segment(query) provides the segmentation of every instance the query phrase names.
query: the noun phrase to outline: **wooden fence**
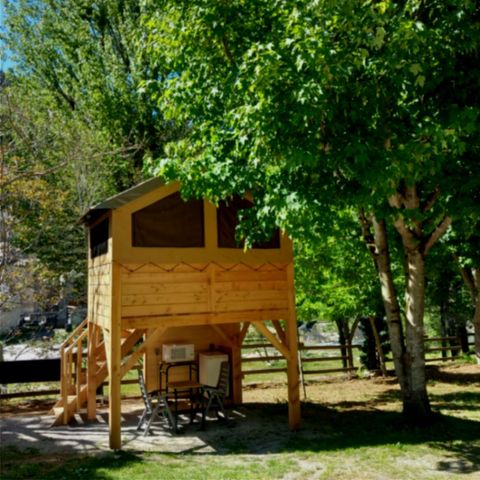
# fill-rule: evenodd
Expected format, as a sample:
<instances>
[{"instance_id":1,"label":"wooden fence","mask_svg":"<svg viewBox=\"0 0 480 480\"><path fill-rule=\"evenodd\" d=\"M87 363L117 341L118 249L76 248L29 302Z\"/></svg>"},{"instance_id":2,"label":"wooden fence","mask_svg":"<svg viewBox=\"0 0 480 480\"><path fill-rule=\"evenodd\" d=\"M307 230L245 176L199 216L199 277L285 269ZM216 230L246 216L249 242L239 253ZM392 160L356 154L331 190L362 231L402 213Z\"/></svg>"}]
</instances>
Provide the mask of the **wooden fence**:
<instances>
[{"instance_id":1,"label":"wooden fence","mask_svg":"<svg viewBox=\"0 0 480 480\"><path fill-rule=\"evenodd\" d=\"M306 375L334 373L350 373L354 371L358 368L354 363L354 359L353 350L357 349L361 346L356 344L336 345L309 345L299 344L299 362L302 375ZM266 368L252 368L242 369L242 376L275 373L287 371L286 366L280 367L272 364L272 362L285 362L285 358L281 355L269 353L274 349L270 343L245 343L242 347L242 365L247 365L253 363L258 363L267 364ZM341 366L335 367L328 366L327 368L306 368L305 365L315 363L328 363L341 361ZM321 352L338 352L338 355L322 355L311 356L311 352ZM256 350L256 355L249 354L244 356L243 352Z\"/></svg>"},{"instance_id":2,"label":"wooden fence","mask_svg":"<svg viewBox=\"0 0 480 480\"><path fill-rule=\"evenodd\" d=\"M350 375L360 367L359 363L355 359L354 351L361 346L350 342L344 345L309 345L299 344L299 361L302 384L305 376L335 373L344 373ZM0 362L0 385L35 382L40 383L44 382L59 383L60 379L60 362L58 358L53 360L39 360L4 362ZM245 343L242 347L242 365L247 366L256 363L262 363L262 368L242 368L242 374L245 376L286 372L285 360L270 343ZM460 340L455 336L447 337L431 337L425 338L427 362L443 362L457 359L461 351ZM21 398L59 394L59 388L36 390L26 390L11 392L0 392L0 399ZM138 383L136 379L123 379L122 385ZM468 345L474 346L473 337L470 333ZM320 355L319 352L338 353L337 355ZM318 368L318 364L331 363L325 368ZM440 351L441 356L430 356ZM391 358L386 357L385 362L392 362ZM333 368L331 362L339 362ZM251 352L256 351L253 355L245 352ZM314 363L314 368L308 367ZM109 384L104 382L103 387Z\"/></svg>"},{"instance_id":3,"label":"wooden fence","mask_svg":"<svg viewBox=\"0 0 480 480\"><path fill-rule=\"evenodd\" d=\"M50 385L50 388L17 390L9 393L6 388L0 390L0 399L25 398L43 396L58 396L60 392L61 369L60 358L52 359L18 360L0 362L0 386L4 386L14 384L37 384ZM122 385L133 384L139 383L136 379L122 379ZM100 388L108 386L108 382L104 382ZM76 353L74 353L72 358L76 361ZM58 385L55 389L54 385Z\"/></svg>"},{"instance_id":4,"label":"wooden fence","mask_svg":"<svg viewBox=\"0 0 480 480\"><path fill-rule=\"evenodd\" d=\"M345 373L350 375L360 367L359 362L355 362L353 351L360 348L359 344L348 343L344 345L337 344L333 345L309 345L299 344L299 362L302 381L304 376L311 375L320 375L334 373ZM242 347L242 365L248 366L253 363L261 363L267 366L263 368L242 368L242 376L286 372L286 366L272 365L272 362L281 362L285 360L281 355L269 353L275 349L268 343L245 343ZM457 359L462 349L459 338L454 336L446 337L425 337L425 346L426 362L443 362ZM392 364L394 359L384 356L381 346L377 343L376 351L381 365L388 362ZM334 361L338 362L338 366L325 368L308 368L308 364L312 363L319 364L326 362L330 363ZM328 352L339 352L339 355L311 356L310 352ZM474 346L473 334L469 334L468 346ZM256 355L243 353L256 350ZM430 356L440 351L442 356Z\"/></svg>"}]
</instances>

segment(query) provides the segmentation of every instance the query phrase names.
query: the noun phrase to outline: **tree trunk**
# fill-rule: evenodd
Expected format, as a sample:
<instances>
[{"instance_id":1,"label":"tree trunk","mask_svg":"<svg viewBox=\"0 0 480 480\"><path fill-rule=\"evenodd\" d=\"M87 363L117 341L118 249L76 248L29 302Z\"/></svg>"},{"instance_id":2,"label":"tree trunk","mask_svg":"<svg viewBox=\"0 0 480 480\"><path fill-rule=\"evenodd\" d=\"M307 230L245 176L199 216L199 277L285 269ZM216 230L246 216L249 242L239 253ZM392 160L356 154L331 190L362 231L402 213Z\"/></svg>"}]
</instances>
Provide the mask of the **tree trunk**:
<instances>
[{"instance_id":1,"label":"tree trunk","mask_svg":"<svg viewBox=\"0 0 480 480\"><path fill-rule=\"evenodd\" d=\"M445 232L451 224L451 217L445 217L430 235L424 237L421 221L414 221L412 225L407 225L400 213L393 225L401 236L405 254L406 293L406 335L404 339L398 301L391 271L386 227L384 221L379 221L373 216L367 218L364 213L360 212L363 235L370 253L374 259L381 285L382 297L387 318L387 322L396 374L400 385L403 401L403 412L407 420L416 424L428 422L431 418L431 411L426 388L424 332L425 257L434 244ZM415 185L405 187L405 195L399 194L389 199L389 204L400 212L404 208L413 211L421 207ZM430 200L423 208L424 212L431 208ZM371 224L374 228L374 235L371 234Z\"/></svg>"},{"instance_id":2,"label":"tree trunk","mask_svg":"<svg viewBox=\"0 0 480 480\"><path fill-rule=\"evenodd\" d=\"M406 291L406 373L407 383L403 398L403 410L405 415L416 423L422 423L431 416L431 410L426 388L424 328L425 271L425 261L424 254L418 249L412 250L408 249L407 254Z\"/></svg>"},{"instance_id":3,"label":"tree trunk","mask_svg":"<svg viewBox=\"0 0 480 480\"><path fill-rule=\"evenodd\" d=\"M459 264L460 271L465 284L470 292L474 307L474 315L472 321L474 328L474 342L475 356L478 364L480 364L480 267L472 269L461 266L457 256L453 256Z\"/></svg>"},{"instance_id":4,"label":"tree trunk","mask_svg":"<svg viewBox=\"0 0 480 480\"><path fill-rule=\"evenodd\" d=\"M384 221L377 221L374 217L372 221L374 228L375 256L374 258L381 286L382 299L384 305L395 371L403 396L407 383L404 360L405 356L404 336L401 319L399 304L391 270L391 265L386 228Z\"/></svg>"},{"instance_id":5,"label":"tree trunk","mask_svg":"<svg viewBox=\"0 0 480 480\"><path fill-rule=\"evenodd\" d=\"M339 338L339 343L341 346L340 348L340 352L342 357L342 364L343 368L347 368L347 353L346 342L347 338L345 334L345 320L343 319L336 319L335 322L337 326Z\"/></svg>"},{"instance_id":6,"label":"tree trunk","mask_svg":"<svg viewBox=\"0 0 480 480\"><path fill-rule=\"evenodd\" d=\"M474 338L475 356L478 364L480 365L480 268L476 268L474 275L476 287L476 291L475 308L473 320L474 330Z\"/></svg>"},{"instance_id":7,"label":"tree trunk","mask_svg":"<svg viewBox=\"0 0 480 480\"><path fill-rule=\"evenodd\" d=\"M447 345L447 340L444 338L448 336L448 330L447 326L448 318L447 320L448 305L448 301L446 301L447 296L444 296L441 302L440 307L440 314L441 334L442 340L441 345L443 349L441 352L442 358L446 358L448 353L446 349Z\"/></svg>"}]
</instances>

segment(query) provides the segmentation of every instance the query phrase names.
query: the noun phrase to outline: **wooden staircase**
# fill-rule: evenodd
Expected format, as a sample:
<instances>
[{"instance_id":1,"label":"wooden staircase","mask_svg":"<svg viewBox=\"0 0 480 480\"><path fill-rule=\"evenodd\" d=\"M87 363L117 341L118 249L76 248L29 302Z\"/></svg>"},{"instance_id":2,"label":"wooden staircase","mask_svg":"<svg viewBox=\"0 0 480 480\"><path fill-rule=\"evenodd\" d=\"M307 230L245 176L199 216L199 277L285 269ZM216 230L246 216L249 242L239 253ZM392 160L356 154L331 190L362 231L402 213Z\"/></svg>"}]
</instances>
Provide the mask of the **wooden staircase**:
<instances>
[{"instance_id":1,"label":"wooden staircase","mask_svg":"<svg viewBox=\"0 0 480 480\"><path fill-rule=\"evenodd\" d=\"M92 354L88 339L88 323L86 318L71 334L60 347L61 369L60 394L60 398L51 411L55 417L52 426L65 425L69 423L77 412L86 404L88 387L87 378L87 366L89 355ZM103 353L96 361L103 357L103 361L100 366L100 370L95 376L97 384L95 388L101 385L106 378L108 373L104 351L103 347ZM95 350L101 350L95 345ZM101 371L102 375L98 375Z\"/></svg>"},{"instance_id":2,"label":"wooden staircase","mask_svg":"<svg viewBox=\"0 0 480 480\"><path fill-rule=\"evenodd\" d=\"M101 328L84 320L71 334L60 347L61 369L60 398L54 406L52 412L55 418L51 426L67 425L79 410L85 407L87 403L89 391L94 395L97 390L106 380L108 376L108 369L105 342L100 336ZM121 352L123 362L122 369L122 376L126 374L128 370L135 367L138 359L145 348L138 348L135 353L131 352L147 330L143 329L130 330L122 331ZM91 368L89 373L87 367Z\"/></svg>"}]
</instances>

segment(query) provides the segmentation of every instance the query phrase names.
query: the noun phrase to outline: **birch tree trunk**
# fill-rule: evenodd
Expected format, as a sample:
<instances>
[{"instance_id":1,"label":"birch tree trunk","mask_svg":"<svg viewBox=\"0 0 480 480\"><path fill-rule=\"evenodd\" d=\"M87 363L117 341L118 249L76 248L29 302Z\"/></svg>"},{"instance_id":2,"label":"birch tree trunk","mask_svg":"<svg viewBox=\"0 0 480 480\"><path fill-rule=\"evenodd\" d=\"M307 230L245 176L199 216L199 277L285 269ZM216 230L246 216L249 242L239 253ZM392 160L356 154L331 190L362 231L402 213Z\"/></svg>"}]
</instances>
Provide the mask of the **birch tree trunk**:
<instances>
[{"instance_id":1,"label":"birch tree trunk","mask_svg":"<svg viewBox=\"0 0 480 480\"><path fill-rule=\"evenodd\" d=\"M399 304L393 280L385 221L376 219L374 215L367 218L363 212L360 213L360 220L365 241L374 261L379 276L396 374L400 385L403 403L403 412L407 420L416 424L428 422L431 418L431 410L426 387L424 335L425 271L425 258L431 248L450 226L451 218L446 216L429 235L425 235L423 228L423 221L413 219L406 223L402 212L409 209L411 213L420 212L424 215L432 208L439 194L438 190L434 191L422 205L418 193L416 184L410 186L406 186L389 200L390 206L396 209L399 213L393 225L401 236L405 257L405 277L406 327L404 336L402 327ZM372 235L370 226L373 226L374 234Z\"/></svg>"},{"instance_id":2,"label":"birch tree trunk","mask_svg":"<svg viewBox=\"0 0 480 480\"><path fill-rule=\"evenodd\" d=\"M367 218L362 211L360 214L360 220L362 227L363 236L369 251L374 261L380 283L383 303L387 320L387 324L395 371L400 385L402 396L406 386L406 381L404 361L405 350L404 343L404 336L401 319L400 308L391 270L391 263L385 222L383 220L379 221L373 216ZM372 225L374 233L371 230Z\"/></svg>"},{"instance_id":3,"label":"birch tree trunk","mask_svg":"<svg viewBox=\"0 0 480 480\"><path fill-rule=\"evenodd\" d=\"M415 250L407 252L406 293L406 353L405 364L407 380L407 387L403 393L403 406L404 414L411 420L421 422L431 416L431 410L426 387L424 335L424 310L425 288L425 260L422 252Z\"/></svg>"},{"instance_id":4,"label":"birch tree trunk","mask_svg":"<svg viewBox=\"0 0 480 480\"><path fill-rule=\"evenodd\" d=\"M376 257L375 261L381 286L382 297L387 319L387 324L395 370L401 389L403 396L407 383L404 360L405 358L405 347L404 334L402 324L400 307L391 269L391 263L386 226L384 221L378 221L373 216L372 221L374 229L374 238L376 253Z\"/></svg>"},{"instance_id":5,"label":"birch tree trunk","mask_svg":"<svg viewBox=\"0 0 480 480\"><path fill-rule=\"evenodd\" d=\"M415 184L406 186L389 200L390 205L398 210L398 215L393 225L401 236L405 257L405 272L406 280L405 291L406 313L406 352L404 364L406 383L403 393L403 412L408 419L416 424L427 422L431 419L431 410L426 387L424 332L425 272L425 258L432 247L444 234L451 224L451 218L447 215L438 223L431 233L426 234L424 230L427 214L433 207L440 193L436 188L422 204L420 198L418 186Z\"/></svg>"}]
</instances>

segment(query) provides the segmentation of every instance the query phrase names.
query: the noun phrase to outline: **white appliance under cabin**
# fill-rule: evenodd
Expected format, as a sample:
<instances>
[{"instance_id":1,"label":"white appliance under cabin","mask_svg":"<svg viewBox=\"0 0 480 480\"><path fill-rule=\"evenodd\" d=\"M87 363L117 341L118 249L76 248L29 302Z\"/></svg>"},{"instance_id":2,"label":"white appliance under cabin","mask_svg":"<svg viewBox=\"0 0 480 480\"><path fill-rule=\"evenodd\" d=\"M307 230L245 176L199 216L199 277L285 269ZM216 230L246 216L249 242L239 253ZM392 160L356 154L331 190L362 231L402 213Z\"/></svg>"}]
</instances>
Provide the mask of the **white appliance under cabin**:
<instances>
[{"instance_id":1,"label":"white appliance under cabin","mask_svg":"<svg viewBox=\"0 0 480 480\"><path fill-rule=\"evenodd\" d=\"M228 354L215 351L209 351L200 353L199 354L199 380L201 384L209 386L216 387L219 379L220 370L222 362L228 362L229 360Z\"/></svg>"},{"instance_id":2,"label":"white appliance under cabin","mask_svg":"<svg viewBox=\"0 0 480 480\"><path fill-rule=\"evenodd\" d=\"M162 357L163 361L167 363L182 362L194 361L195 357L195 349L193 344L164 344L162 348Z\"/></svg>"}]
</instances>

